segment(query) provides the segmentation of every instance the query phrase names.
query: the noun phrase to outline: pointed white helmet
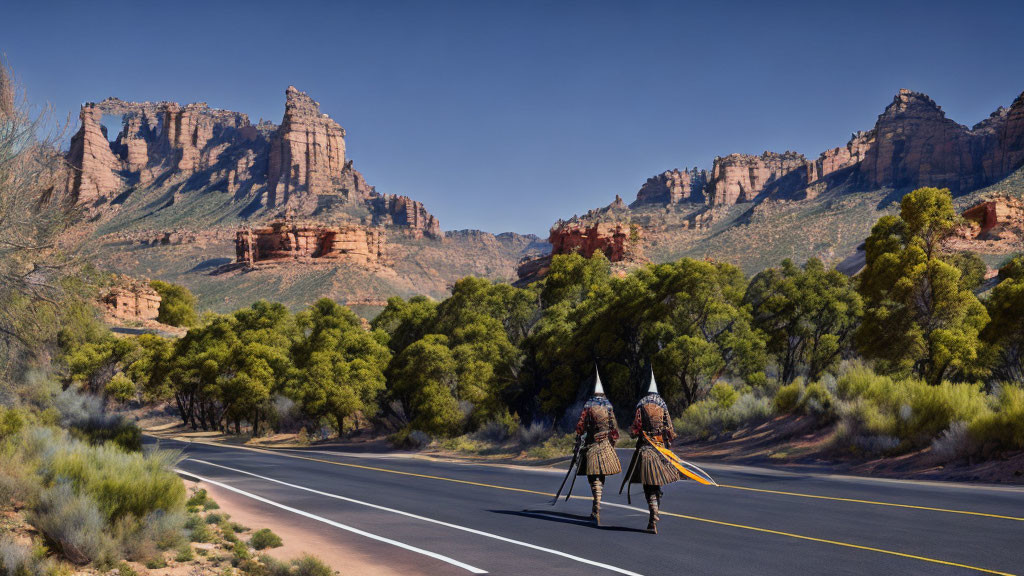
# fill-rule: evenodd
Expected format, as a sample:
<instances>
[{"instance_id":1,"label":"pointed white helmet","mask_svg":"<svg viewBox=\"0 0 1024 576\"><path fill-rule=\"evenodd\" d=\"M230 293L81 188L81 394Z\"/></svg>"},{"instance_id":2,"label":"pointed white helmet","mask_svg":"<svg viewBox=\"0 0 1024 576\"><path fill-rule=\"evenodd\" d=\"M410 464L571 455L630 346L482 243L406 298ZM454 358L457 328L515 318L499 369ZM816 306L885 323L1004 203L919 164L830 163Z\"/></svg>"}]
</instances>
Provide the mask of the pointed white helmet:
<instances>
[{"instance_id":1,"label":"pointed white helmet","mask_svg":"<svg viewBox=\"0 0 1024 576\"><path fill-rule=\"evenodd\" d=\"M600 379L599 372L595 362L595 379L596 377L595 383L594 390L593 394L596 395L601 394L601 395L605 394L602 383Z\"/></svg>"},{"instance_id":2,"label":"pointed white helmet","mask_svg":"<svg viewBox=\"0 0 1024 576\"><path fill-rule=\"evenodd\" d=\"M660 394L658 390L653 371L653 366L651 370L650 382L648 390L648 394Z\"/></svg>"}]
</instances>

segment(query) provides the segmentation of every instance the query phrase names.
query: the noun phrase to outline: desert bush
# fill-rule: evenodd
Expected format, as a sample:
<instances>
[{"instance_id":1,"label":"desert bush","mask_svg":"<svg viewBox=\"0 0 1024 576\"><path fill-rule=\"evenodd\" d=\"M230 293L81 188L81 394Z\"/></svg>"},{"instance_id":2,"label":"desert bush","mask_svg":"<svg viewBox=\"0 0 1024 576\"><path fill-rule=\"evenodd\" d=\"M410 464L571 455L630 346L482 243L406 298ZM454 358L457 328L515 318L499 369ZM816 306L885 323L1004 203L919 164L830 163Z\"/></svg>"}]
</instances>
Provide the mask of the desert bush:
<instances>
[{"instance_id":1,"label":"desert bush","mask_svg":"<svg viewBox=\"0 0 1024 576\"><path fill-rule=\"evenodd\" d=\"M80 392L73 388L67 388L55 400L56 407L61 416L61 424L70 429L75 436L95 444L100 444L110 441L127 450L136 451L141 450L141 432L135 424L127 421L122 415L109 413L104 410L103 399L98 396Z\"/></svg>"},{"instance_id":2,"label":"desert bush","mask_svg":"<svg viewBox=\"0 0 1024 576\"><path fill-rule=\"evenodd\" d=\"M275 548L283 545L282 539L269 529L265 528L256 531L252 536L249 543L257 550L262 550L268 548Z\"/></svg>"},{"instance_id":3,"label":"desert bush","mask_svg":"<svg viewBox=\"0 0 1024 576\"><path fill-rule=\"evenodd\" d=\"M191 561L194 559L194 554L191 545L186 544L179 547L175 556L175 562L181 563Z\"/></svg>"},{"instance_id":4,"label":"desert bush","mask_svg":"<svg viewBox=\"0 0 1024 576\"><path fill-rule=\"evenodd\" d=\"M405 449L419 449L428 446L432 441L431 435L419 430L411 430L408 428L403 428L388 438L396 448Z\"/></svg>"},{"instance_id":5,"label":"desert bush","mask_svg":"<svg viewBox=\"0 0 1024 576\"><path fill-rule=\"evenodd\" d=\"M15 436L24 429L26 422L26 415L19 410L14 408L6 408L0 404L0 440Z\"/></svg>"},{"instance_id":6,"label":"desert bush","mask_svg":"<svg viewBox=\"0 0 1024 576\"><path fill-rule=\"evenodd\" d=\"M1024 449L1024 389L1004 384L998 389L996 410L982 415L969 424L968 432L972 441L976 444L983 455L988 456L1004 451Z\"/></svg>"},{"instance_id":7,"label":"desert bush","mask_svg":"<svg viewBox=\"0 0 1024 576\"><path fill-rule=\"evenodd\" d=\"M210 497L205 489L197 489L193 493L186 502L186 506L189 508L197 508L201 507L205 510L212 510L219 509L219 505Z\"/></svg>"},{"instance_id":8,"label":"desert bush","mask_svg":"<svg viewBox=\"0 0 1024 576\"><path fill-rule=\"evenodd\" d=\"M46 550L40 546L27 546L18 543L3 535L0 539L0 576L59 576L66 573L56 561L46 556Z\"/></svg>"},{"instance_id":9,"label":"desert bush","mask_svg":"<svg viewBox=\"0 0 1024 576\"><path fill-rule=\"evenodd\" d=\"M231 525L227 520L222 520L218 525L224 540L232 544L239 542L239 540L233 529Z\"/></svg>"},{"instance_id":10,"label":"desert bush","mask_svg":"<svg viewBox=\"0 0 1024 576\"><path fill-rule=\"evenodd\" d=\"M773 400L773 407L776 412L786 414L795 412L799 406L801 397L803 394L803 381L800 377L792 382L779 388Z\"/></svg>"},{"instance_id":11,"label":"desert bush","mask_svg":"<svg viewBox=\"0 0 1024 576\"><path fill-rule=\"evenodd\" d=\"M749 424L767 419L772 411L769 400L752 391L741 393L730 386L720 383L715 388L727 387L732 393L720 389L717 393L714 388L707 399L692 404L673 422L679 437L703 440L724 432L733 431Z\"/></svg>"},{"instance_id":12,"label":"desert bush","mask_svg":"<svg viewBox=\"0 0 1024 576\"><path fill-rule=\"evenodd\" d=\"M160 551L177 547L185 543L185 535L184 526L186 522L184 514L180 511L170 511L158 510L147 515L143 518L128 517L120 519L115 527L115 533L122 550L126 557L133 560L141 560L153 557Z\"/></svg>"},{"instance_id":13,"label":"desert bush","mask_svg":"<svg viewBox=\"0 0 1024 576\"><path fill-rule=\"evenodd\" d=\"M974 451L975 447L969 433L969 428L966 422L958 421L953 423L936 438L932 440L931 447L933 454L944 461L951 461L968 456Z\"/></svg>"},{"instance_id":14,"label":"desert bush","mask_svg":"<svg viewBox=\"0 0 1024 576\"><path fill-rule=\"evenodd\" d=\"M521 446L532 446L543 442L552 437L554 432L551 424L547 422L537 420L526 426L520 425L516 431L516 436Z\"/></svg>"},{"instance_id":15,"label":"desert bush","mask_svg":"<svg viewBox=\"0 0 1024 576\"><path fill-rule=\"evenodd\" d=\"M133 399L136 394L136 387L134 382L127 376L123 373L119 372L112 377L106 384L103 391L110 397L119 402L127 402Z\"/></svg>"},{"instance_id":16,"label":"desert bush","mask_svg":"<svg viewBox=\"0 0 1024 576\"><path fill-rule=\"evenodd\" d=\"M527 453L531 458L546 459L557 458L571 454L575 440L575 433L567 433L565 434L556 434L550 437L542 443L534 446L528 449Z\"/></svg>"},{"instance_id":17,"label":"desert bush","mask_svg":"<svg viewBox=\"0 0 1024 576\"><path fill-rule=\"evenodd\" d=\"M212 541L214 537L212 530L203 522L189 526L188 529L189 537L190 541L195 542L207 543Z\"/></svg>"},{"instance_id":18,"label":"desert bush","mask_svg":"<svg viewBox=\"0 0 1024 576\"><path fill-rule=\"evenodd\" d=\"M158 511L174 511L182 509L185 500L185 485L171 469L180 456L175 452L160 451L145 455L137 453L127 453L118 448L108 445L94 446L71 442L65 447L60 447L44 468L44 479L51 481L59 478L69 481L76 489L93 497L110 523L130 515L140 519Z\"/></svg>"},{"instance_id":19,"label":"desert bush","mask_svg":"<svg viewBox=\"0 0 1024 576\"><path fill-rule=\"evenodd\" d=\"M89 494L77 493L69 483L62 482L42 491L39 501L29 516L29 521L51 540L68 560L76 564L84 564L111 558L114 554L114 542L106 533L107 524L99 505Z\"/></svg>"},{"instance_id":20,"label":"desert bush","mask_svg":"<svg viewBox=\"0 0 1024 576\"><path fill-rule=\"evenodd\" d=\"M304 553L301 557L293 559L289 562L283 562L275 559L267 555L261 555L259 559L261 563L265 566L267 572L267 576L333 576L334 572L329 566L314 556Z\"/></svg>"},{"instance_id":21,"label":"desert bush","mask_svg":"<svg viewBox=\"0 0 1024 576\"><path fill-rule=\"evenodd\" d=\"M506 412L496 417L491 419L482 424L478 430L472 436L474 439L489 443L496 444L504 443L514 436L519 426L518 420Z\"/></svg>"},{"instance_id":22,"label":"desert bush","mask_svg":"<svg viewBox=\"0 0 1024 576\"><path fill-rule=\"evenodd\" d=\"M237 566L242 562L251 559L251 555L247 546L244 542L236 539L232 548L232 565Z\"/></svg>"},{"instance_id":23,"label":"desert bush","mask_svg":"<svg viewBox=\"0 0 1024 576\"><path fill-rule=\"evenodd\" d=\"M229 519L229 515L225 513L213 512L207 514L204 521L208 524L218 524Z\"/></svg>"}]
</instances>

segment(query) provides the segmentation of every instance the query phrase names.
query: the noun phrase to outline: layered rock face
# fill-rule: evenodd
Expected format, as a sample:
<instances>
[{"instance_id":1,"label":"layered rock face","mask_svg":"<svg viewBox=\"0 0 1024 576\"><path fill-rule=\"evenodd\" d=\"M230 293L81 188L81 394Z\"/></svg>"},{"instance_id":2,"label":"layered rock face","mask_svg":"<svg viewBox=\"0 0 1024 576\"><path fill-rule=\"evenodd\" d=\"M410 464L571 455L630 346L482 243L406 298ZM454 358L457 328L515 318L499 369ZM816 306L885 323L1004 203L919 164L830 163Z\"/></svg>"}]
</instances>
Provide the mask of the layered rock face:
<instances>
[{"instance_id":1,"label":"layered rock face","mask_svg":"<svg viewBox=\"0 0 1024 576\"><path fill-rule=\"evenodd\" d=\"M971 129L950 120L936 103L924 94L902 89L879 117L873 129L855 133L845 146L824 151L813 162L792 151L781 154L766 152L760 156L737 154L717 158L702 190L708 205L727 206L760 198L786 197L796 199L812 197L832 184L849 181L866 190L885 188L908 189L924 186L945 187L956 193L970 191L996 182L1024 165L1024 92L1007 108L1001 108ZM672 170L651 178L641 188L633 205L650 204L672 205L688 197L696 198L700 180L697 169L690 171Z\"/></svg>"},{"instance_id":2,"label":"layered rock face","mask_svg":"<svg viewBox=\"0 0 1024 576\"><path fill-rule=\"evenodd\" d=\"M382 265L385 261L386 240L383 230L357 226L325 226L317 224L303 224L280 220L259 228L243 228L236 232L236 262L250 266L264 262L295 260L329 262L343 262L364 265Z\"/></svg>"},{"instance_id":3,"label":"layered rock face","mask_svg":"<svg viewBox=\"0 0 1024 576\"><path fill-rule=\"evenodd\" d=\"M806 182L806 178L786 179L787 175L802 170L806 173L808 162L803 155L792 152L781 154L767 151L760 156L732 154L723 158L716 158L708 184L708 202L715 206L732 205L738 202L751 202L770 186L780 189L797 189L800 182Z\"/></svg>"},{"instance_id":4,"label":"layered rock face","mask_svg":"<svg viewBox=\"0 0 1024 576\"><path fill-rule=\"evenodd\" d=\"M118 282L102 299L108 315L119 319L135 321L144 321L155 320L158 315L161 297L155 290L145 283L122 277Z\"/></svg>"},{"instance_id":5,"label":"layered rock face","mask_svg":"<svg viewBox=\"0 0 1024 576\"><path fill-rule=\"evenodd\" d=\"M228 193L239 217L320 216L326 210L353 207L356 214L370 210L369 220L379 224L409 228L415 236L441 237L440 224L421 204L403 196L379 195L346 157L345 130L320 110L317 102L291 85L286 91L285 111L280 127L266 121L254 126L245 114L209 108L204 102L183 106L170 102L127 102L114 98L82 106L80 128L73 138L67 158L72 168L67 185L80 204L100 213L117 210L114 200L153 185L173 189L172 203L191 194ZM103 125L103 116L121 116L122 130L112 142Z\"/></svg>"},{"instance_id":6,"label":"layered rock face","mask_svg":"<svg viewBox=\"0 0 1024 576\"><path fill-rule=\"evenodd\" d=\"M690 170L670 170L648 179L637 194L635 204L654 204L673 205L682 202L704 202L704 192L708 177L707 170L698 170L696 167Z\"/></svg>"},{"instance_id":7,"label":"layered rock face","mask_svg":"<svg viewBox=\"0 0 1024 576\"><path fill-rule=\"evenodd\" d=\"M292 195L302 192L317 194L333 193L339 187L342 173L345 166L345 131L337 122L320 113L319 104L303 92L298 91L294 86L289 86L286 92L286 104L284 118L271 143L268 170L268 205L272 207L287 203Z\"/></svg>"},{"instance_id":8,"label":"layered rock face","mask_svg":"<svg viewBox=\"0 0 1024 576\"><path fill-rule=\"evenodd\" d=\"M427 211L421 202L415 201L407 196L393 195L381 195L371 199L375 223L383 225L391 225L403 227L410 231L412 236L438 238L442 237L439 220Z\"/></svg>"}]
</instances>

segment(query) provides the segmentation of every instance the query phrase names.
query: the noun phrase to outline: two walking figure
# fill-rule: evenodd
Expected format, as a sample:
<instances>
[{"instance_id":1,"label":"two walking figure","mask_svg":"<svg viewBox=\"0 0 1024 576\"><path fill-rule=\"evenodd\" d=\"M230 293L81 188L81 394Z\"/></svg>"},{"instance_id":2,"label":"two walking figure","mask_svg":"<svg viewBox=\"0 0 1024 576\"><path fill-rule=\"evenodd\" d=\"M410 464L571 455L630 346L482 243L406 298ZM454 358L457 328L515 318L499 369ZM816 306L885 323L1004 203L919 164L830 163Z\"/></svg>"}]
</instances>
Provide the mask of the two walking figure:
<instances>
[{"instance_id":1,"label":"two walking figure","mask_svg":"<svg viewBox=\"0 0 1024 576\"><path fill-rule=\"evenodd\" d=\"M656 534L663 486L681 479L680 472L670 463L659 449L667 449L676 436L666 403L659 394L652 370L648 391L637 403L634 418L629 430L630 436L637 439L637 448L633 456L626 481L642 484L650 512L647 531ZM584 406L576 427L577 436L586 435L577 475L586 475L593 494L592 520L600 526L600 512L604 483L607 476L622 473L621 463L614 449L619 436L617 422L611 404L605 394L598 374L593 395Z\"/></svg>"}]
</instances>

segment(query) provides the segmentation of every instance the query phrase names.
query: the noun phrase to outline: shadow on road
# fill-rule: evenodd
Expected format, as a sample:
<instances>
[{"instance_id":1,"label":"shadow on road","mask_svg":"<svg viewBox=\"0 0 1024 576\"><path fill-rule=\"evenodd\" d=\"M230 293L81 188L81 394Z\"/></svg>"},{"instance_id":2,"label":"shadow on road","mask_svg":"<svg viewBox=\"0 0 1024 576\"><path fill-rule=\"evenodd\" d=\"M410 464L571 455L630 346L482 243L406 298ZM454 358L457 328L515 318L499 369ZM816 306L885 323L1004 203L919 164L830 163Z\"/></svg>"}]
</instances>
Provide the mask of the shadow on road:
<instances>
[{"instance_id":1,"label":"shadow on road","mask_svg":"<svg viewBox=\"0 0 1024 576\"><path fill-rule=\"evenodd\" d=\"M628 527L601 525L603 526L594 526L589 516L580 515L551 511L539 510L530 510L526 509L521 511L507 510L489 510L489 512L500 514L520 516L553 522L563 523L594 528L600 530L624 532L648 533L646 530Z\"/></svg>"}]
</instances>

